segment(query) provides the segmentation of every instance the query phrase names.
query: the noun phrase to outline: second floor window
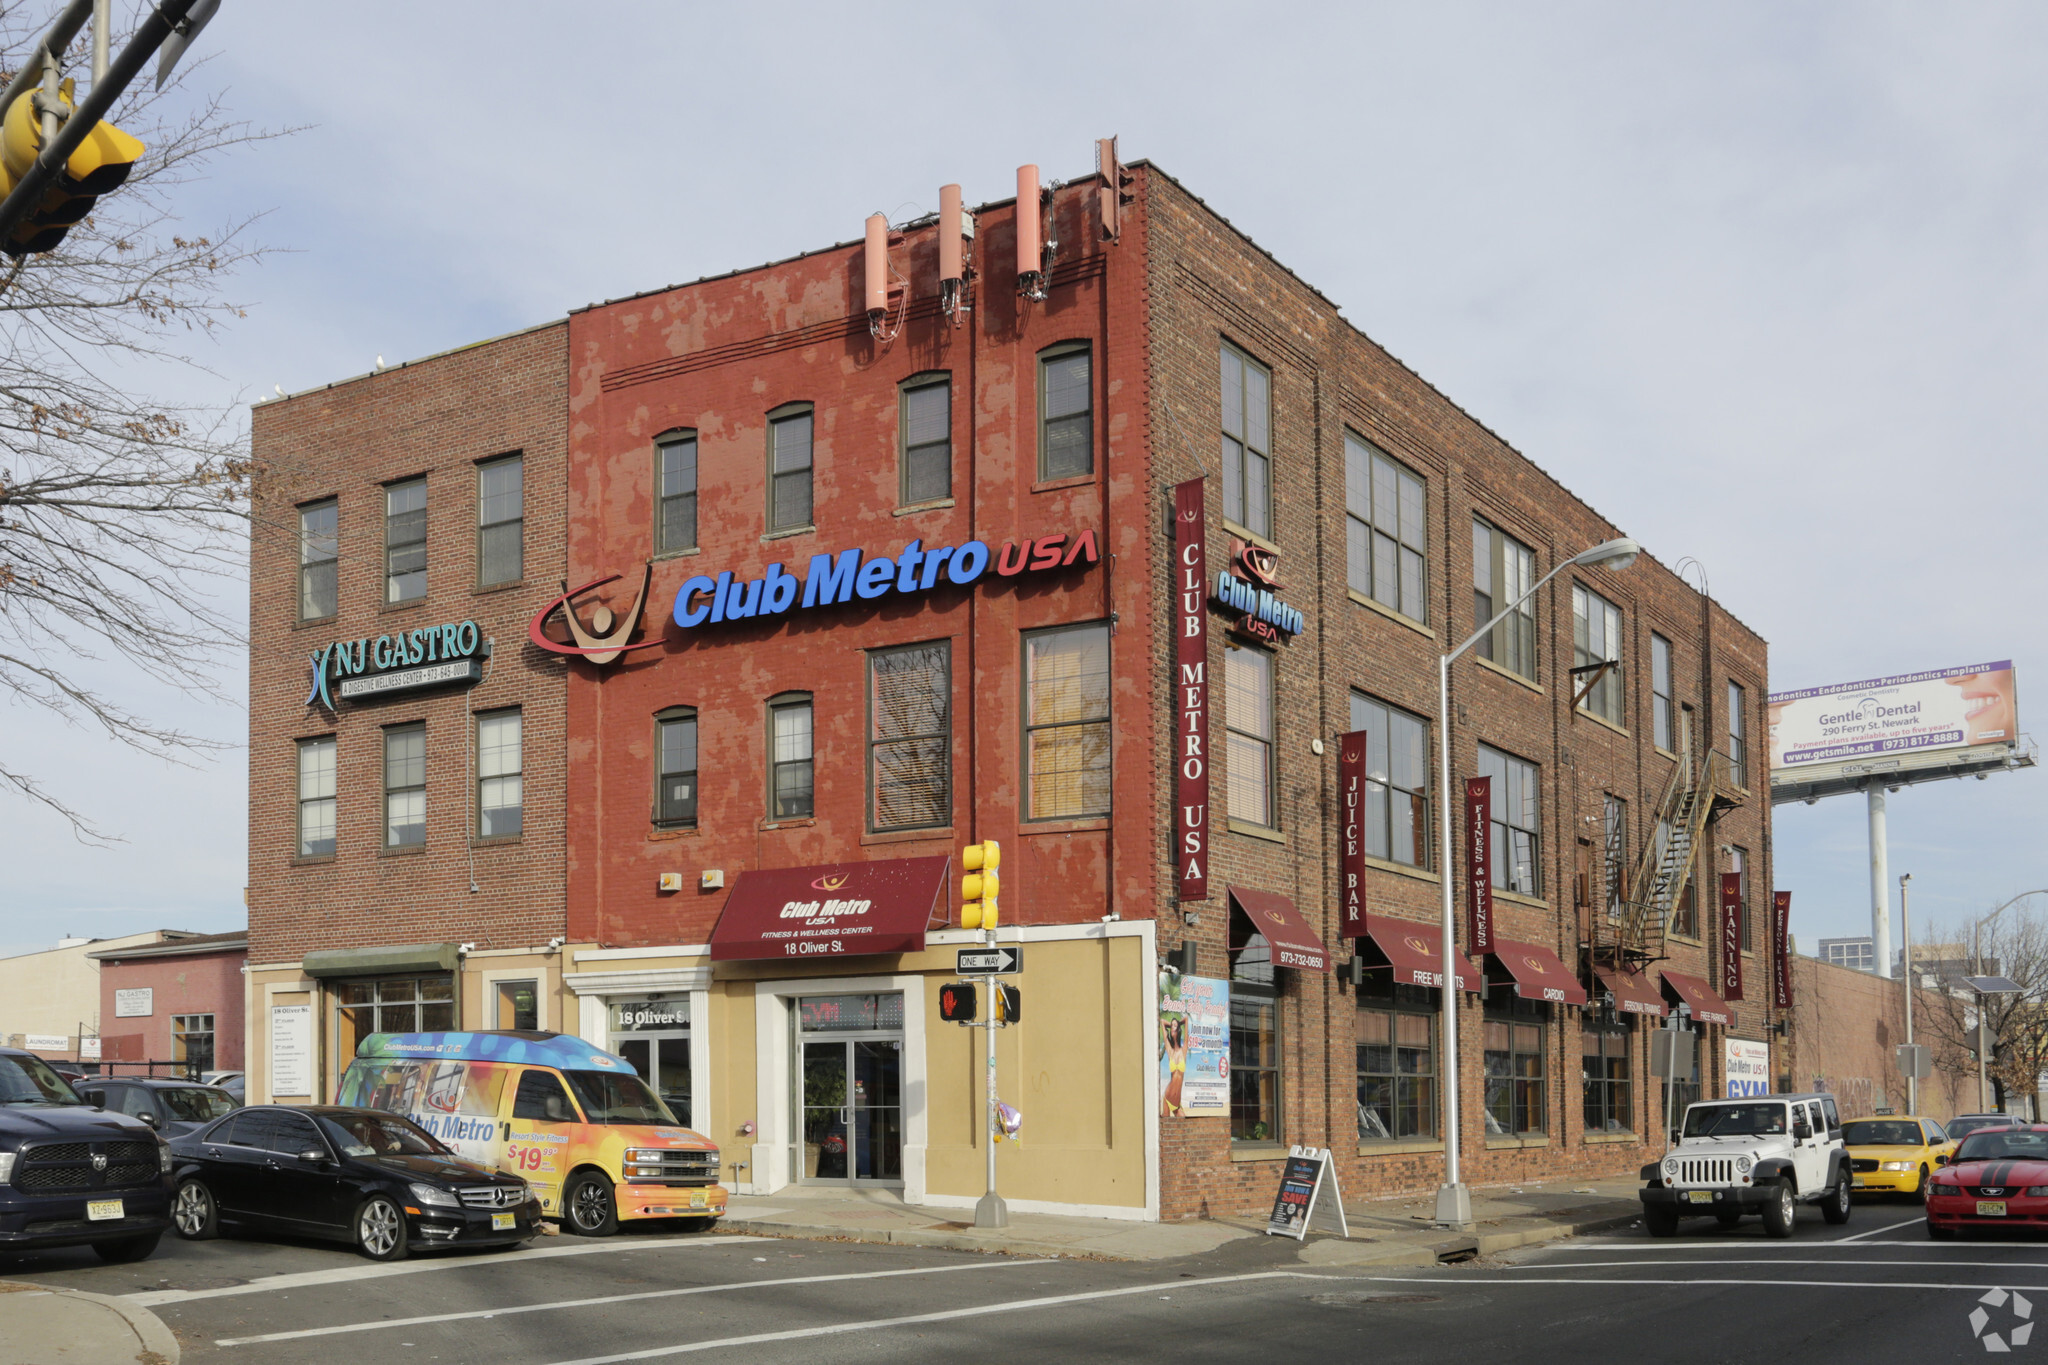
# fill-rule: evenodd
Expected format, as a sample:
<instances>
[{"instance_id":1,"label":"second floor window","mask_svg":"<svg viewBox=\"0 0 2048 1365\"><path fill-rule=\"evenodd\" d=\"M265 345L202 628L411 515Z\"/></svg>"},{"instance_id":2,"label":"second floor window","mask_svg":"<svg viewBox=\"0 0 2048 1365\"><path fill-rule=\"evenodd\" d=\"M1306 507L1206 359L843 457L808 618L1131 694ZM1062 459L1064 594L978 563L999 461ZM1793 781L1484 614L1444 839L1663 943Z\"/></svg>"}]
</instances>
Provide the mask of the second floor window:
<instances>
[{"instance_id":1,"label":"second floor window","mask_svg":"<svg viewBox=\"0 0 2048 1365\"><path fill-rule=\"evenodd\" d=\"M523 577L523 457L515 455L496 459L478 466L478 582L481 587L516 582Z\"/></svg>"},{"instance_id":2,"label":"second floor window","mask_svg":"<svg viewBox=\"0 0 2048 1365\"><path fill-rule=\"evenodd\" d=\"M298 618L304 621L336 616L338 608L338 503L330 499L300 508L299 583Z\"/></svg>"},{"instance_id":3,"label":"second floor window","mask_svg":"<svg viewBox=\"0 0 2048 1365\"><path fill-rule=\"evenodd\" d=\"M298 817L298 854L302 857L332 857L336 849L336 739L332 736L300 740L297 745Z\"/></svg>"},{"instance_id":4,"label":"second floor window","mask_svg":"<svg viewBox=\"0 0 2048 1365\"><path fill-rule=\"evenodd\" d=\"M1741 685L1731 682L1728 686L1728 754L1731 780L1739 787L1748 787L1748 772L1746 730L1746 691Z\"/></svg>"},{"instance_id":5,"label":"second floor window","mask_svg":"<svg viewBox=\"0 0 2048 1365\"><path fill-rule=\"evenodd\" d=\"M772 416L769 423L769 487L768 528L770 532L810 527L813 520L813 411L808 405Z\"/></svg>"},{"instance_id":6,"label":"second floor window","mask_svg":"<svg viewBox=\"0 0 2048 1365\"><path fill-rule=\"evenodd\" d=\"M480 838L519 836L523 829L522 716L518 708L477 716L477 831Z\"/></svg>"},{"instance_id":7,"label":"second floor window","mask_svg":"<svg viewBox=\"0 0 2048 1365\"><path fill-rule=\"evenodd\" d=\"M1424 481L1364 440L1346 431L1345 435L1348 587L1416 621L1426 621L1426 519Z\"/></svg>"},{"instance_id":8,"label":"second floor window","mask_svg":"<svg viewBox=\"0 0 2048 1365\"><path fill-rule=\"evenodd\" d=\"M1028 819L1048 819L1104 815L1110 810L1109 634L1107 626L1097 623L1045 631L1026 637L1026 700Z\"/></svg>"},{"instance_id":9,"label":"second floor window","mask_svg":"<svg viewBox=\"0 0 2048 1365\"><path fill-rule=\"evenodd\" d=\"M423 723L392 727L384 731L385 846L392 848L424 845L426 832L425 773L425 728Z\"/></svg>"},{"instance_id":10,"label":"second floor window","mask_svg":"<svg viewBox=\"0 0 2048 1365\"><path fill-rule=\"evenodd\" d=\"M1047 481L1086 476L1092 473L1092 403L1090 351L1086 343L1071 343L1042 352L1039 359L1039 438L1038 480Z\"/></svg>"},{"instance_id":11,"label":"second floor window","mask_svg":"<svg viewBox=\"0 0 2048 1365\"><path fill-rule=\"evenodd\" d=\"M1520 604L1476 646L1476 653L1524 678L1535 679L1536 601L1529 591L1535 582L1533 550L1482 520L1475 519L1473 529L1475 630L1515 601Z\"/></svg>"},{"instance_id":12,"label":"second floor window","mask_svg":"<svg viewBox=\"0 0 2048 1365\"><path fill-rule=\"evenodd\" d=\"M658 555L696 548L697 544L698 445L695 432L673 432L656 439L657 496L655 548Z\"/></svg>"},{"instance_id":13,"label":"second floor window","mask_svg":"<svg viewBox=\"0 0 2048 1365\"><path fill-rule=\"evenodd\" d=\"M877 831L943 827L951 822L950 643L940 641L870 652L869 784L872 797L871 828Z\"/></svg>"},{"instance_id":14,"label":"second floor window","mask_svg":"<svg viewBox=\"0 0 2048 1365\"><path fill-rule=\"evenodd\" d=\"M1652 735L1654 745L1669 752L1675 750L1671 644L1664 636L1652 633L1651 640Z\"/></svg>"},{"instance_id":15,"label":"second floor window","mask_svg":"<svg viewBox=\"0 0 2048 1365\"><path fill-rule=\"evenodd\" d=\"M1586 691L1581 706L1585 710L1618 726L1623 723L1621 648L1622 621L1620 609L1583 585L1573 584L1574 669L1613 662L1589 687L1593 673L1574 673L1573 692Z\"/></svg>"},{"instance_id":16,"label":"second floor window","mask_svg":"<svg viewBox=\"0 0 2048 1365\"><path fill-rule=\"evenodd\" d=\"M1418 867L1428 866L1429 808L1428 722L1368 697L1352 694L1350 705L1352 729L1367 732L1365 814L1367 855Z\"/></svg>"},{"instance_id":17,"label":"second floor window","mask_svg":"<svg viewBox=\"0 0 2048 1365\"><path fill-rule=\"evenodd\" d=\"M900 396L900 501L905 505L941 500L951 496L950 379L948 375L922 376L905 384Z\"/></svg>"},{"instance_id":18,"label":"second floor window","mask_svg":"<svg viewBox=\"0 0 2048 1365\"><path fill-rule=\"evenodd\" d=\"M676 708L656 716L657 769L657 789L654 822L663 827L687 828L696 826L698 815L698 726L696 712L687 708Z\"/></svg>"},{"instance_id":19,"label":"second floor window","mask_svg":"<svg viewBox=\"0 0 2048 1365\"><path fill-rule=\"evenodd\" d=\"M770 704L770 816L775 820L811 817L814 812L813 725L812 701L807 695L777 699Z\"/></svg>"},{"instance_id":20,"label":"second floor window","mask_svg":"<svg viewBox=\"0 0 2048 1365\"><path fill-rule=\"evenodd\" d=\"M427 590L427 484L424 477L388 486L386 490L386 603L408 602L424 598Z\"/></svg>"},{"instance_id":21,"label":"second floor window","mask_svg":"<svg viewBox=\"0 0 2048 1365\"><path fill-rule=\"evenodd\" d=\"M1271 508L1271 431L1270 373L1265 367L1226 343L1221 349L1221 397L1224 518L1268 539L1273 535Z\"/></svg>"},{"instance_id":22,"label":"second floor window","mask_svg":"<svg viewBox=\"0 0 2048 1365\"><path fill-rule=\"evenodd\" d=\"M1260 649L1232 641L1226 647L1226 698L1228 805L1230 818L1269 828L1277 828L1274 761L1274 685L1272 656Z\"/></svg>"},{"instance_id":23,"label":"second floor window","mask_svg":"<svg viewBox=\"0 0 2048 1365\"><path fill-rule=\"evenodd\" d=\"M1541 896L1541 838L1539 772L1537 766L1482 744L1478 753L1480 775L1492 778L1490 793L1493 881L1495 888L1531 896Z\"/></svg>"}]
</instances>

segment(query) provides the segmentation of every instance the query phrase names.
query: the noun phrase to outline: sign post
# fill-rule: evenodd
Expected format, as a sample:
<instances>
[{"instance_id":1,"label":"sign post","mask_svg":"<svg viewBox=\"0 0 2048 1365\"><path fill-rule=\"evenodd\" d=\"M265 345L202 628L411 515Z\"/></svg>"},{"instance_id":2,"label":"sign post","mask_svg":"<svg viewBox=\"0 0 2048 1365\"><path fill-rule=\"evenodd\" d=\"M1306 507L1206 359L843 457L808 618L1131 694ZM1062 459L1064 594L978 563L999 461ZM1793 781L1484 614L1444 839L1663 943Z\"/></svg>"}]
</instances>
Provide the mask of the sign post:
<instances>
[{"instance_id":1,"label":"sign post","mask_svg":"<svg viewBox=\"0 0 2048 1365\"><path fill-rule=\"evenodd\" d=\"M1348 1224L1343 1209L1331 1150L1294 1145L1290 1150L1265 1232L1269 1235L1289 1236L1302 1241L1312 1223L1348 1239Z\"/></svg>"}]
</instances>

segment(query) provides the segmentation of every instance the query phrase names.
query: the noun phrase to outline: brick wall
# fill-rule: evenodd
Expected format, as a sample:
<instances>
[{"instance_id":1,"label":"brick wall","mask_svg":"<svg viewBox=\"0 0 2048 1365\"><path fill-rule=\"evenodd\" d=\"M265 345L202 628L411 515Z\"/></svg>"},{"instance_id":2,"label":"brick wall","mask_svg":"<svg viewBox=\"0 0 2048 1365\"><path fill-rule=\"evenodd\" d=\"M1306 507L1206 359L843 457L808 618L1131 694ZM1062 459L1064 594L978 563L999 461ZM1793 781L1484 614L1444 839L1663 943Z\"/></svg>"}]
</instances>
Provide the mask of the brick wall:
<instances>
[{"instance_id":1,"label":"brick wall","mask_svg":"<svg viewBox=\"0 0 2048 1365\"><path fill-rule=\"evenodd\" d=\"M1908 1113L1905 1078L1896 1066L1895 1049L1905 1042L1903 982L1801 956L1794 959L1794 1003L1788 1017L1788 1045L1783 1052L1781 1087L1795 1091L1822 1090L1836 1095L1846 1118L1869 1113L1881 1106ZM1954 1001L1922 988L1915 993L1916 1041L1934 1049L1935 1074L1919 1082L1918 1113L1944 1119L1959 1113L1979 1112L1980 1101L1974 1059L1957 1046L1963 1015ZM1950 1016L1945 1028L1938 1015Z\"/></svg>"},{"instance_id":2,"label":"brick wall","mask_svg":"<svg viewBox=\"0 0 2048 1365\"><path fill-rule=\"evenodd\" d=\"M172 1015L212 1014L215 1032L213 1070L234 1070L243 1068L245 1024L242 968L247 956L240 948L230 951L103 962L100 971L100 1016L104 1055L109 1060L170 1060L174 1059ZM147 987L152 990L152 1013L146 1017L119 1017L116 1012L116 991Z\"/></svg>"}]
</instances>

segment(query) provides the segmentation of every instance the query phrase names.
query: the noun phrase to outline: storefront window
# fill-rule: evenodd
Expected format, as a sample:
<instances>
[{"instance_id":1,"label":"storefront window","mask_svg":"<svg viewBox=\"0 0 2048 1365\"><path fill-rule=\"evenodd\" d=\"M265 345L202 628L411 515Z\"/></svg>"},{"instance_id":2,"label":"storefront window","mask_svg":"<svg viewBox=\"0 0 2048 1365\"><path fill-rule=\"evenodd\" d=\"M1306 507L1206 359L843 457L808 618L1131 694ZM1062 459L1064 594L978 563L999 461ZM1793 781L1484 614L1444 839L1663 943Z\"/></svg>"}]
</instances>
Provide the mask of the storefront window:
<instances>
[{"instance_id":1,"label":"storefront window","mask_svg":"<svg viewBox=\"0 0 2048 1365\"><path fill-rule=\"evenodd\" d=\"M1358 988L1356 1024L1357 1118L1359 1139L1363 1142L1435 1137L1436 1131L1435 991L1426 988L1392 982L1390 970L1372 972Z\"/></svg>"},{"instance_id":2,"label":"storefront window","mask_svg":"<svg viewBox=\"0 0 2048 1365\"><path fill-rule=\"evenodd\" d=\"M1496 1135L1542 1134L1546 1129L1544 1057L1549 1008L1546 1004L1510 995L1504 1000L1487 1002L1484 1026L1483 1064L1485 1079L1486 1132Z\"/></svg>"},{"instance_id":3,"label":"storefront window","mask_svg":"<svg viewBox=\"0 0 2048 1365\"><path fill-rule=\"evenodd\" d=\"M401 977L337 982L334 988L340 1006L338 1052L343 1057L352 1056L363 1039L374 1033L444 1031L456 1028L454 982L451 973L421 977Z\"/></svg>"},{"instance_id":4,"label":"storefront window","mask_svg":"<svg viewBox=\"0 0 2048 1365\"><path fill-rule=\"evenodd\" d=\"M1631 1073L1633 1050L1632 1021L1626 1016L1603 1020L1589 1011L1584 1017L1582 1072L1585 1132L1591 1133L1627 1133L1633 1131Z\"/></svg>"},{"instance_id":5,"label":"storefront window","mask_svg":"<svg viewBox=\"0 0 2048 1365\"><path fill-rule=\"evenodd\" d=\"M534 1030L539 1028L538 983L530 980L497 983L496 992L497 1007L495 1027L501 1029Z\"/></svg>"},{"instance_id":6,"label":"storefront window","mask_svg":"<svg viewBox=\"0 0 2048 1365\"><path fill-rule=\"evenodd\" d=\"M642 1080L660 1096L684 1126L690 1126L692 1105L690 1022L690 999L686 993L659 993L635 999L611 1002L611 1050L628 1061Z\"/></svg>"},{"instance_id":7,"label":"storefront window","mask_svg":"<svg viewBox=\"0 0 2048 1365\"><path fill-rule=\"evenodd\" d=\"M1268 941L1254 930L1240 910L1231 909L1230 1074L1231 1140L1250 1143L1276 1143L1282 1141L1280 1041L1275 977Z\"/></svg>"}]
</instances>

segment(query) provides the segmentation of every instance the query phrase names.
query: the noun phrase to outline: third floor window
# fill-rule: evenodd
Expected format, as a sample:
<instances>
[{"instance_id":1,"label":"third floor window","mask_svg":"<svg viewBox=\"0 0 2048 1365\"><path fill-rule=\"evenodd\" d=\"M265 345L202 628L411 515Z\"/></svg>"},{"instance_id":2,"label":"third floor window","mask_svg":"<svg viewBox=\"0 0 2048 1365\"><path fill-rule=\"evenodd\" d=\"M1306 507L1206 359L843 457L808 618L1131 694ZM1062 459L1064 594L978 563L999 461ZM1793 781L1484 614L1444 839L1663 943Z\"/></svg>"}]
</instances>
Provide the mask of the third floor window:
<instances>
[{"instance_id":1,"label":"third floor window","mask_svg":"<svg viewBox=\"0 0 2048 1365\"><path fill-rule=\"evenodd\" d=\"M768 528L770 532L807 528L813 524L813 443L814 415L811 406L803 405L771 417L769 424L769 471Z\"/></svg>"},{"instance_id":2,"label":"third floor window","mask_svg":"<svg viewBox=\"0 0 2048 1365\"><path fill-rule=\"evenodd\" d=\"M398 603L424 599L427 588L427 481L419 478L386 487L386 603Z\"/></svg>"},{"instance_id":3,"label":"third floor window","mask_svg":"<svg viewBox=\"0 0 2048 1365\"><path fill-rule=\"evenodd\" d=\"M1271 500L1271 424L1270 371L1226 342L1221 351L1221 396L1224 517L1267 539L1273 536Z\"/></svg>"},{"instance_id":4,"label":"third floor window","mask_svg":"<svg viewBox=\"0 0 2048 1365\"><path fill-rule=\"evenodd\" d=\"M515 454L478 465L478 584L486 586L516 582L523 578L523 458Z\"/></svg>"},{"instance_id":5,"label":"third floor window","mask_svg":"<svg viewBox=\"0 0 2048 1365\"><path fill-rule=\"evenodd\" d=\"M1090 350L1086 343L1069 343L1043 351L1039 358L1039 440L1038 479L1048 481L1085 476L1093 472Z\"/></svg>"},{"instance_id":6,"label":"third floor window","mask_svg":"<svg viewBox=\"0 0 2048 1365\"><path fill-rule=\"evenodd\" d=\"M300 508L299 620L312 620L335 616L338 610L338 506L336 500L329 499Z\"/></svg>"},{"instance_id":7,"label":"third floor window","mask_svg":"<svg viewBox=\"0 0 2048 1365\"><path fill-rule=\"evenodd\" d=\"M1624 724L1621 655L1622 616L1619 608L1581 584L1573 584L1574 669L1592 669L1596 672L1573 673L1573 693L1586 692L1580 706L1585 710L1616 725ZM1593 681L1599 665L1612 663Z\"/></svg>"},{"instance_id":8,"label":"third floor window","mask_svg":"<svg viewBox=\"0 0 2048 1365\"><path fill-rule=\"evenodd\" d=\"M1351 589L1417 621L1427 621L1425 486L1423 480L1365 441L1347 432L1345 436L1348 582Z\"/></svg>"},{"instance_id":9,"label":"third floor window","mask_svg":"<svg viewBox=\"0 0 2048 1365\"><path fill-rule=\"evenodd\" d=\"M1519 605L1476 646L1476 653L1522 677L1535 679L1536 601L1530 590L1535 580L1533 550L1482 520L1475 519L1473 526L1474 596L1475 630L1519 598Z\"/></svg>"},{"instance_id":10,"label":"third floor window","mask_svg":"<svg viewBox=\"0 0 2048 1365\"><path fill-rule=\"evenodd\" d=\"M656 554L667 554L697 548L698 443L695 431L678 431L665 434L656 441L656 480L657 484L655 546Z\"/></svg>"},{"instance_id":11,"label":"third floor window","mask_svg":"<svg viewBox=\"0 0 2048 1365\"><path fill-rule=\"evenodd\" d=\"M900 501L905 506L951 497L950 375L919 376L905 384L900 396Z\"/></svg>"}]
</instances>

